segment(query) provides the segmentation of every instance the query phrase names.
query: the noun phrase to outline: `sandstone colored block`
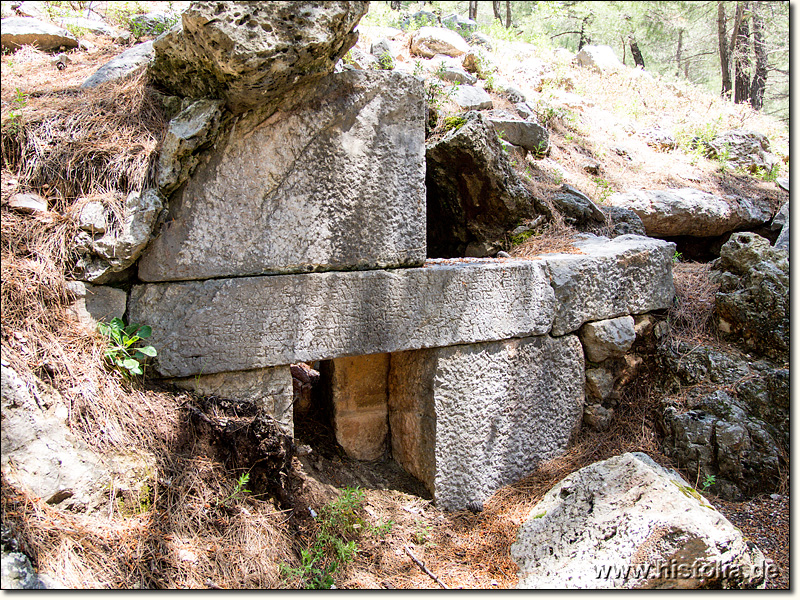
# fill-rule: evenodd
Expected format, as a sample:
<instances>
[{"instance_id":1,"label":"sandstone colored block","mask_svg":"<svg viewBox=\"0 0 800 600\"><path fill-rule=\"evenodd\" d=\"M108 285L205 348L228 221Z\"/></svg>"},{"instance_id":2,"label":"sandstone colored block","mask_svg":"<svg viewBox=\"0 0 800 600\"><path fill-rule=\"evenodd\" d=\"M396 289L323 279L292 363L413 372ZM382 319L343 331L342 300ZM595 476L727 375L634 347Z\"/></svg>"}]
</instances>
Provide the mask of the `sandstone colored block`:
<instances>
[{"instance_id":1,"label":"sandstone colored block","mask_svg":"<svg viewBox=\"0 0 800 600\"><path fill-rule=\"evenodd\" d=\"M408 471L424 482L434 495L438 506L450 510L462 509L471 503L482 504L493 492L533 471L538 462L553 458L563 453L583 414L583 351L576 336L558 338L540 336L528 338L392 354L389 382L389 404L394 458Z\"/></svg>"},{"instance_id":2,"label":"sandstone colored block","mask_svg":"<svg viewBox=\"0 0 800 600\"><path fill-rule=\"evenodd\" d=\"M550 330L554 308L554 296L541 261L463 259L459 261L431 260L423 268L286 275L133 286L129 303L129 318L152 327L150 342L158 351L156 370L167 378L252 369L350 356L542 335Z\"/></svg>"},{"instance_id":3,"label":"sandstone colored block","mask_svg":"<svg viewBox=\"0 0 800 600\"><path fill-rule=\"evenodd\" d=\"M278 421L289 434L293 436L293 385L291 372L288 364L280 367L204 375L183 379L174 379L170 383L204 396L215 395L219 397L251 402L258 406L263 412Z\"/></svg>"},{"instance_id":4,"label":"sandstone colored block","mask_svg":"<svg viewBox=\"0 0 800 600\"><path fill-rule=\"evenodd\" d=\"M334 359L327 364L324 369L328 378L333 409L333 423L337 441L348 455L359 460L374 460L383 457L388 430L387 384L389 369L389 353L347 357Z\"/></svg>"},{"instance_id":5,"label":"sandstone colored block","mask_svg":"<svg viewBox=\"0 0 800 600\"><path fill-rule=\"evenodd\" d=\"M612 239L588 235L576 242L575 246L583 254L563 254L543 255L556 296L556 312L551 333L556 336L578 330L583 323L648 312L670 307L674 294L672 275L672 258L676 246L672 243L636 235L624 235Z\"/></svg>"},{"instance_id":6,"label":"sandstone colored block","mask_svg":"<svg viewBox=\"0 0 800 600\"><path fill-rule=\"evenodd\" d=\"M249 113L222 132L215 146L184 187L171 199L169 218L140 261L139 276L143 281L193 280L221 277L328 270L363 269L421 265L426 258L425 202L424 92L422 83L409 74L385 71L349 71L328 76L319 84L313 97L289 112L278 112L265 121L257 113Z\"/></svg>"}]
</instances>

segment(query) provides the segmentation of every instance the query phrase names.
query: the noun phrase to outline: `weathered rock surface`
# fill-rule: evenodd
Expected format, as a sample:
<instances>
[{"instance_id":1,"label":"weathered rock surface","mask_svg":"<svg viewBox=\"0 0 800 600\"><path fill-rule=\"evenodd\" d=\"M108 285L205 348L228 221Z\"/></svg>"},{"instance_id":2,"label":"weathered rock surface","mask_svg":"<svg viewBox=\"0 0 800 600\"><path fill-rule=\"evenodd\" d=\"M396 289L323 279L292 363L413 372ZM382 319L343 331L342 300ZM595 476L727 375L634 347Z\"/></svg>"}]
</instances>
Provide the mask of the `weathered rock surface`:
<instances>
[{"instance_id":1,"label":"weathered rock surface","mask_svg":"<svg viewBox=\"0 0 800 600\"><path fill-rule=\"evenodd\" d=\"M127 304L127 293L123 290L105 286L97 286L78 281L69 281L66 286L77 299L67 308L67 313L91 330L96 330L98 322L103 321L107 322L116 317L123 318Z\"/></svg>"},{"instance_id":2,"label":"weathered rock surface","mask_svg":"<svg viewBox=\"0 0 800 600\"><path fill-rule=\"evenodd\" d=\"M250 113L226 130L183 189L170 201L170 217L139 263L139 277L146 281L178 280L319 270L421 265L426 257L424 223L425 200L424 131L425 109L422 83L411 75L389 71L349 71L329 76L317 88L313 97L288 113L278 112L264 122L262 114Z\"/></svg>"},{"instance_id":3,"label":"weathered rock surface","mask_svg":"<svg viewBox=\"0 0 800 600\"><path fill-rule=\"evenodd\" d=\"M188 179L200 162L197 154L202 147L214 141L220 126L222 101L202 99L193 102L171 120L163 141L158 161L156 180L160 192L166 197Z\"/></svg>"},{"instance_id":4,"label":"weathered rock surface","mask_svg":"<svg viewBox=\"0 0 800 600\"><path fill-rule=\"evenodd\" d=\"M627 453L583 468L557 483L532 510L529 518L519 530L517 540L511 547L511 555L520 567L518 588L529 589L711 588L745 588L764 587L764 556L756 547L744 539L742 533L676 473L660 466L643 453Z\"/></svg>"},{"instance_id":5,"label":"weathered rock surface","mask_svg":"<svg viewBox=\"0 0 800 600\"><path fill-rule=\"evenodd\" d=\"M442 25L451 29L458 29L464 32L472 32L476 30L478 25L473 19L465 18L460 15L453 13L442 18Z\"/></svg>"},{"instance_id":6,"label":"weathered rock surface","mask_svg":"<svg viewBox=\"0 0 800 600\"><path fill-rule=\"evenodd\" d=\"M672 259L676 245L664 241L633 235L624 235L613 239L583 234L573 245L581 254L562 253L542 255L556 296L556 311L551 335L562 335L579 329L583 323L648 312L669 307L674 296L674 287L672 279Z\"/></svg>"},{"instance_id":7,"label":"weathered rock surface","mask_svg":"<svg viewBox=\"0 0 800 600\"><path fill-rule=\"evenodd\" d=\"M579 425L583 409L583 359L580 344L575 335L556 339L544 336L538 337L392 354L389 381L390 423L394 457L408 471L424 482L435 497L438 506L452 510L464 509L470 503L482 504L493 492L532 471L537 463L563 453L571 436Z\"/></svg>"},{"instance_id":8,"label":"weathered rock surface","mask_svg":"<svg viewBox=\"0 0 800 600\"><path fill-rule=\"evenodd\" d=\"M479 110L490 109L494 106L490 95L485 90L469 85L460 85L453 94L451 98L462 110Z\"/></svg>"},{"instance_id":9,"label":"weathered rock surface","mask_svg":"<svg viewBox=\"0 0 800 600\"><path fill-rule=\"evenodd\" d=\"M360 356L337 358L323 363L321 374L328 380L330 388L329 392L333 410L332 420L337 441L348 455L359 460L377 460L384 456L389 429L388 412L388 382L390 363L390 355L385 353Z\"/></svg>"},{"instance_id":10,"label":"weathered rock surface","mask_svg":"<svg viewBox=\"0 0 800 600\"><path fill-rule=\"evenodd\" d=\"M81 209L78 215L78 226L81 230L86 231L92 234L104 234L108 228L108 214L106 209L102 202L96 201L89 201Z\"/></svg>"},{"instance_id":11,"label":"weathered rock surface","mask_svg":"<svg viewBox=\"0 0 800 600\"><path fill-rule=\"evenodd\" d=\"M82 268L82 279L97 284L107 283L114 273L120 272L132 265L139 257L150 240L151 234L163 207L162 199L155 190L146 190L141 193L131 192L126 199L124 218L120 232L108 231L99 239L90 243L91 255L85 256L79 264Z\"/></svg>"},{"instance_id":12,"label":"weathered rock surface","mask_svg":"<svg viewBox=\"0 0 800 600\"><path fill-rule=\"evenodd\" d=\"M554 194L552 199L557 208L563 215L567 221L578 226L584 226L606 222L606 214L587 196L575 188L567 184L562 184L559 193Z\"/></svg>"},{"instance_id":13,"label":"weathered rock surface","mask_svg":"<svg viewBox=\"0 0 800 600\"><path fill-rule=\"evenodd\" d=\"M633 317L628 315L611 319L586 323L581 327L579 334L587 359L592 362L599 363L609 358L621 358L628 352L636 338Z\"/></svg>"},{"instance_id":14,"label":"weathered rock surface","mask_svg":"<svg viewBox=\"0 0 800 600\"><path fill-rule=\"evenodd\" d=\"M78 47L79 43L76 37L64 28L30 17L10 17L0 20L0 45L10 50L16 50L25 45L32 45L43 51L57 50L62 47L69 49Z\"/></svg>"},{"instance_id":15,"label":"weathered rock surface","mask_svg":"<svg viewBox=\"0 0 800 600\"><path fill-rule=\"evenodd\" d=\"M488 261L464 262L430 261L424 268L300 274L133 286L129 303L129 319L153 327L152 345L158 350L157 369L162 376L177 377L261 368L338 357L479 342L548 333L553 317L553 294L541 261Z\"/></svg>"},{"instance_id":16,"label":"weathered rock surface","mask_svg":"<svg viewBox=\"0 0 800 600\"><path fill-rule=\"evenodd\" d=\"M661 417L664 452L689 472L698 473L701 481L710 475L717 478L710 491L730 500L741 500L743 493L747 495L776 491L780 481L781 451L767 424L749 412L746 404L724 390L704 391L695 388L688 390L679 397L667 397L661 400L663 411Z\"/></svg>"},{"instance_id":17,"label":"weathered rock surface","mask_svg":"<svg viewBox=\"0 0 800 600\"><path fill-rule=\"evenodd\" d=\"M788 252L770 246L769 241L753 233L741 232L733 235L720 251L720 257L712 264L712 276L721 285L715 296L715 314L719 330L727 337L751 351L778 359L788 359L790 337L789 269Z\"/></svg>"},{"instance_id":18,"label":"weathered rock surface","mask_svg":"<svg viewBox=\"0 0 800 600\"><path fill-rule=\"evenodd\" d=\"M612 206L603 205L599 208L603 213L606 221L612 228L610 233L611 237L617 237L621 235L636 234L634 235L646 236L646 230L639 216L633 211L628 209Z\"/></svg>"},{"instance_id":19,"label":"weathered rock surface","mask_svg":"<svg viewBox=\"0 0 800 600\"><path fill-rule=\"evenodd\" d=\"M332 72L336 63L357 41L357 33L353 30L367 10L368 2L307 2L303 1L255 3L198 1L193 3L182 15L182 25L174 28L154 42L155 58L149 70L154 82L172 94L197 98L216 98L224 100L234 114L257 108L267 115L300 96L300 89L312 86L323 76Z\"/></svg>"},{"instance_id":20,"label":"weathered rock surface","mask_svg":"<svg viewBox=\"0 0 800 600\"><path fill-rule=\"evenodd\" d=\"M549 149L549 133L546 128L534 122L515 118L511 115L507 114L488 114L488 120L498 134L507 141L539 155L545 154Z\"/></svg>"},{"instance_id":21,"label":"weathered rock surface","mask_svg":"<svg viewBox=\"0 0 800 600\"><path fill-rule=\"evenodd\" d=\"M660 237L688 235L702 237L713 237L739 229L768 223L772 216L768 200L762 199L752 200L740 197L720 197L692 188L662 190L638 190L629 192L612 194L607 200L610 205L630 209L640 217L648 235Z\"/></svg>"},{"instance_id":22,"label":"weathered rock surface","mask_svg":"<svg viewBox=\"0 0 800 600\"><path fill-rule=\"evenodd\" d=\"M427 58L431 58L438 54L443 54L448 56L457 57L461 56L470 51L470 48L466 41L457 33L453 30L441 27L427 27L422 27L412 35L410 49L412 54Z\"/></svg>"},{"instance_id":23,"label":"weathered rock surface","mask_svg":"<svg viewBox=\"0 0 800 600\"><path fill-rule=\"evenodd\" d=\"M199 374L188 379L175 379L168 381L181 388L189 390L203 396L213 396L247 402L255 405L259 413L268 415L275 419L289 435L293 435L294 428L292 407L293 401L293 383L291 371L287 365L279 367L204 375Z\"/></svg>"},{"instance_id":24,"label":"weathered rock surface","mask_svg":"<svg viewBox=\"0 0 800 600\"><path fill-rule=\"evenodd\" d=\"M618 71L624 69L624 65L619 60L613 50L610 46L606 46L586 45L579 51L575 57L578 64L583 67L590 68L601 73Z\"/></svg>"},{"instance_id":25,"label":"weathered rock surface","mask_svg":"<svg viewBox=\"0 0 800 600\"><path fill-rule=\"evenodd\" d=\"M48 204L46 200L39 195L34 193L17 193L10 196L8 204L9 207L22 213L30 214L48 212Z\"/></svg>"},{"instance_id":26,"label":"weathered rock surface","mask_svg":"<svg viewBox=\"0 0 800 600\"><path fill-rule=\"evenodd\" d=\"M535 214L533 195L524 185L514 170L501 146L494 128L483 114L472 112L465 116L466 122L462 127L450 131L440 140L428 146L426 151L427 173L426 179L427 195L427 242L429 254L433 256L461 256L469 242L499 239L521 219Z\"/></svg>"},{"instance_id":27,"label":"weathered rock surface","mask_svg":"<svg viewBox=\"0 0 800 600\"><path fill-rule=\"evenodd\" d=\"M57 24L63 27L72 26L87 30L89 32L98 35L103 35L108 37L117 38L125 36L125 32L102 21L83 17L61 17L56 20Z\"/></svg>"},{"instance_id":28,"label":"weathered rock surface","mask_svg":"<svg viewBox=\"0 0 800 600\"><path fill-rule=\"evenodd\" d=\"M773 167L778 164L778 158L769 152L770 146L767 136L759 132L740 129L723 132L707 143L707 150L710 157L724 159L732 168L742 168L754 173L760 168L769 173Z\"/></svg>"},{"instance_id":29,"label":"weathered rock surface","mask_svg":"<svg viewBox=\"0 0 800 600\"><path fill-rule=\"evenodd\" d=\"M29 559L26 555L19 552L9 552L3 551L0 557L0 579L2 590L31 590L48 589L48 586L39 577L33 568Z\"/></svg>"},{"instance_id":30,"label":"weathered rock surface","mask_svg":"<svg viewBox=\"0 0 800 600\"><path fill-rule=\"evenodd\" d=\"M451 82L457 82L465 85L472 86L477 82L477 77L465 71L462 67L445 65L439 70L437 70L437 75L443 80ZM482 104L480 103L466 101L465 96L461 96L461 102L459 102L459 106L469 105L469 110L475 109L474 104ZM485 103L485 99L481 102Z\"/></svg>"},{"instance_id":31,"label":"weathered rock surface","mask_svg":"<svg viewBox=\"0 0 800 600\"><path fill-rule=\"evenodd\" d=\"M92 88L104 83L120 79L132 73L138 69L148 64L153 60L154 56L153 41L148 41L131 47L100 67L88 78L81 85L82 90Z\"/></svg>"},{"instance_id":32,"label":"weathered rock surface","mask_svg":"<svg viewBox=\"0 0 800 600\"><path fill-rule=\"evenodd\" d=\"M4 477L13 485L23 489L53 505L70 498L80 502L86 501L108 475L108 470L101 457L92 451L86 444L71 433L66 423L68 410L58 392L40 381L31 391L14 370L7 366L1 366L0 373L2 389L2 466Z\"/></svg>"}]
</instances>

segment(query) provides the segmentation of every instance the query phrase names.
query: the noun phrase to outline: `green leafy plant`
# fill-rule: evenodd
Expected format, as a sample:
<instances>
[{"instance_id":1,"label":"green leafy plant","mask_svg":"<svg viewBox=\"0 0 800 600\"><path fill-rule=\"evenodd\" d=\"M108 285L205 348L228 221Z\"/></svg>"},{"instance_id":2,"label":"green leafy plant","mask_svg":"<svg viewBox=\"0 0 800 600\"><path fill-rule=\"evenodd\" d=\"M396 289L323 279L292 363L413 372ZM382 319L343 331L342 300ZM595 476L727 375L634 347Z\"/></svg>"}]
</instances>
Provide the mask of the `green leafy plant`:
<instances>
[{"instance_id":1,"label":"green leafy plant","mask_svg":"<svg viewBox=\"0 0 800 600\"><path fill-rule=\"evenodd\" d=\"M395 68L394 59L389 52L384 52L378 60L379 68L381 70L391 70Z\"/></svg>"},{"instance_id":2,"label":"green leafy plant","mask_svg":"<svg viewBox=\"0 0 800 600\"><path fill-rule=\"evenodd\" d=\"M13 135L17 134L21 130L20 120L21 114L20 110L27 105L28 97L20 88L15 88L14 96L11 101L12 108L8 113L6 124L6 130Z\"/></svg>"},{"instance_id":3,"label":"green leafy plant","mask_svg":"<svg viewBox=\"0 0 800 600\"><path fill-rule=\"evenodd\" d=\"M233 492L226 497L226 498L219 502L220 505L227 506L230 501L247 493L252 493L252 491L246 488L250 478L250 473L243 473L237 480Z\"/></svg>"},{"instance_id":4,"label":"green leafy plant","mask_svg":"<svg viewBox=\"0 0 800 600\"><path fill-rule=\"evenodd\" d=\"M682 259L683 255L681 253L676 250L673 255L672 260L674 264L675 264L679 263Z\"/></svg>"},{"instance_id":5,"label":"green leafy plant","mask_svg":"<svg viewBox=\"0 0 800 600\"><path fill-rule=\"evenodd\" d=\"M596 187L596 193L599 203L604 204L609 197L615 192L610 182L602 178L597 177L593 179Z\"/></svg>"},{"instance_id":6,"label":"green leafy plant","mask_svg":"<svg viewBox=\"0 0 800 600\"><path fill-rule=\"evenodd\" d=\"M466 123L466 119L461 115L449 115L444 118L444 127L445 131L456 130L460 129Z\"/></svg>"},{"instance_id":7,"label":"green leafy plant","mask_svg":"<svg viewBox=\"0 0 800 600\"><path fill-rule=\"evenodd\" d=\"M702 485L702 491L705 492L710 488L716 483L716 476L712 474L705 475Z\"/></svg>"},{"instance_id":8,"label":"green leafy plant","mask_svg":"<svg viewBox=\"0 0 800 600\"><path fill-rule=\"evenodd\" d=\"M774 182L778 177L780 168L778 163L776 163L768 170L762 167L756 168L754 175L762 180L770 182Z\"/></svg>"},{"instance_id":9,"label":"green leafy plant","mask_svg":"<svg viewBox=\"0 0 800 600\"><path fill-rule=\"evenodd\" d=\"M319 527L313 542L308 549L302 549L298 568L283 564L279 566L284 579L297 581L304 589L330 589L334 582L333 575L344 565L352 561L358 549L356 541L364 533L383 536L390 531L393 525L391 521L375 526L368 524L363 517L364 492L358 488L345 488L336 500L324 506L315 518Z\"/></svg>"},{"instance_id":10,"label":"green leafy plant","mask_svg":"<svg viewBox=\"0 0 800 600\"><path fill-rule=\"evenodd\" d=\"M147 358L157 356L157 350L151 346L136 346L143 339L149 338L152 334L151 328L147 325L131 324L126 326L121 318L114 318L108 323L102 322L98 323L98 331L109 340L109 345L104 354L105 359L114 367L127 376L138 375L143 375L142 367Z\"/></svg>"},{"instance_id":11,"label":"green leafy plant","mask_svg":"<svg viewBox=\"0 0 800 600\"><path fill-rule=\"evenodd\" d=\"M420 520L417 520L414 535L414 541L416 545L422 545L426 543L431 531L431 525L427 524Z\"/></svg>"},{"instance_id":12,"label":"green leafy plant","mask_svg":"<svg viewBox=\"0 0 800 600\"><path fill-rule=\"evenodd\" d=\"M511 241L512 245L515 246L520 245L527 241L530 238L534 236L534 231L528 230L512 236Z\"/></svg>"}]
</instances>

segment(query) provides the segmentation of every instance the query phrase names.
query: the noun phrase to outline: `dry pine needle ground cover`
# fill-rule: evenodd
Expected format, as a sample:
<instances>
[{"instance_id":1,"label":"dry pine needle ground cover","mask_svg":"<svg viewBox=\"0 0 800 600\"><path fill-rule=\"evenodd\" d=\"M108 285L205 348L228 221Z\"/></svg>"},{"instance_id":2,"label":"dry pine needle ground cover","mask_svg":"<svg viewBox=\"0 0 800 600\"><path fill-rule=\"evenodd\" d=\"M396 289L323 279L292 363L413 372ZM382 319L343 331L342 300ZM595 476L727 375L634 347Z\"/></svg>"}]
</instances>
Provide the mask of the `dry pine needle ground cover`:
<instances>
[{"instance_id":1,"label":"dry pine needle ground cover","mask_svg":"<svg viewBox=\"0 0 800 600\"><path fill-rule=\"evenodd\" d=\"M294 459L298 511L285 511L268 498L237 492L237 475L215 459L213 450L195 432L182 406L188 396L123 378L102 368L103 339L71 322L65 309L72 300L66 288L76 210L89 199L101 199L118 217L125 194L146 184L166 121L156 99L139 76L92 92L77 92L76 87L100 65L123 49L95 37L96 52L70 52L72 62L63 72L56 69L45 54L28 47L2 58L2 359L29 382L36 377L57 389L68 403L70 428L92 447L121 463L136 464L108 488L106 506L89 514L50 506L2 481L2 521L12 525L22 547L40 570L75 588L272 588L299 585L281 574L280 564L295 567L320 526L307 509L318 512L341 492ZM409 555L409 551L448 588L514 588L517 569L508 552L517 530L535 504L553 484L576 469L626 451L645 451L665 466L671 463L660 451L653 417L657 398L652 382L641 378L630 387L608 432L583 431L564 457L541 465L528 478L497 491L480 512L442 512L420 495L372 484L373 465L350 464L364 490L363 515L373 525L393 523L382 535L360 536L354 559L336 574L337 588L440 588ZM551 126L552 156L570 176L569 182L600 202L609 187L693 185L712 191L773 191L767 184L749 177L718 173L715 164L676 153L656 153L614 124L596 127L599 112L577 111L576 118L554 119ZM719 508L777 563L783 575L771 587L788 586L788 497L779 500L763 497L744 503L718 503ZM714 291L707 278L707 265L677 265L673 335L699 341L715 341L708 323ZM678 118L697 100L690 89L683 100L648 83L632 84L640 105L612 106L620 91L598 76L564 66L581 92L593 97L596 104L629 111L646 122L648 111ZM512 251L517 257L572 250L573 230L556 216L532 239ZM530 160L518 166L544 204L560 185L560 176ZM10 194L33 190L48 199L49 212L35 216L17 214L6 206ZM633 144L646 160L633 164L607 151L611 138ZM724 125L758 125L760 116L724 109ZM581 168L587 156L602 162L604 186ZM321 469L341 471L343 463L322 456Z\"/></svg>"}]
</instances>

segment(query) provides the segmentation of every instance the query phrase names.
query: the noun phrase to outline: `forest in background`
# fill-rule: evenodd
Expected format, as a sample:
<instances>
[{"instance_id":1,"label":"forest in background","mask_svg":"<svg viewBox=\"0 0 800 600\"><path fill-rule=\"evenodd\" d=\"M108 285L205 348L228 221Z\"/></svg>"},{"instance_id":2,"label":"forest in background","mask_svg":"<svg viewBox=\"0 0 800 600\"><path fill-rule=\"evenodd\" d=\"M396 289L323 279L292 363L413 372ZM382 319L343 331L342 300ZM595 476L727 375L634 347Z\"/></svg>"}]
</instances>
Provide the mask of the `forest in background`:
<instances>
[{"instance_id":1,"label":"forest in background","mask_svg":"<svg viewBox=\"0 0 800 600\"><path fill-rule=\"evenodd\" d=\"M739 102L746 102L789 125L789 1L500 1L486 1L380 2L390 9L414 12L422 8L446 15L452 13L474 18L485 33L497 38L565 48L576 53L585 44L610 45L626 65L642 64L645 69L676 80L686 80Z\"/></svg>"}]
</instances>

